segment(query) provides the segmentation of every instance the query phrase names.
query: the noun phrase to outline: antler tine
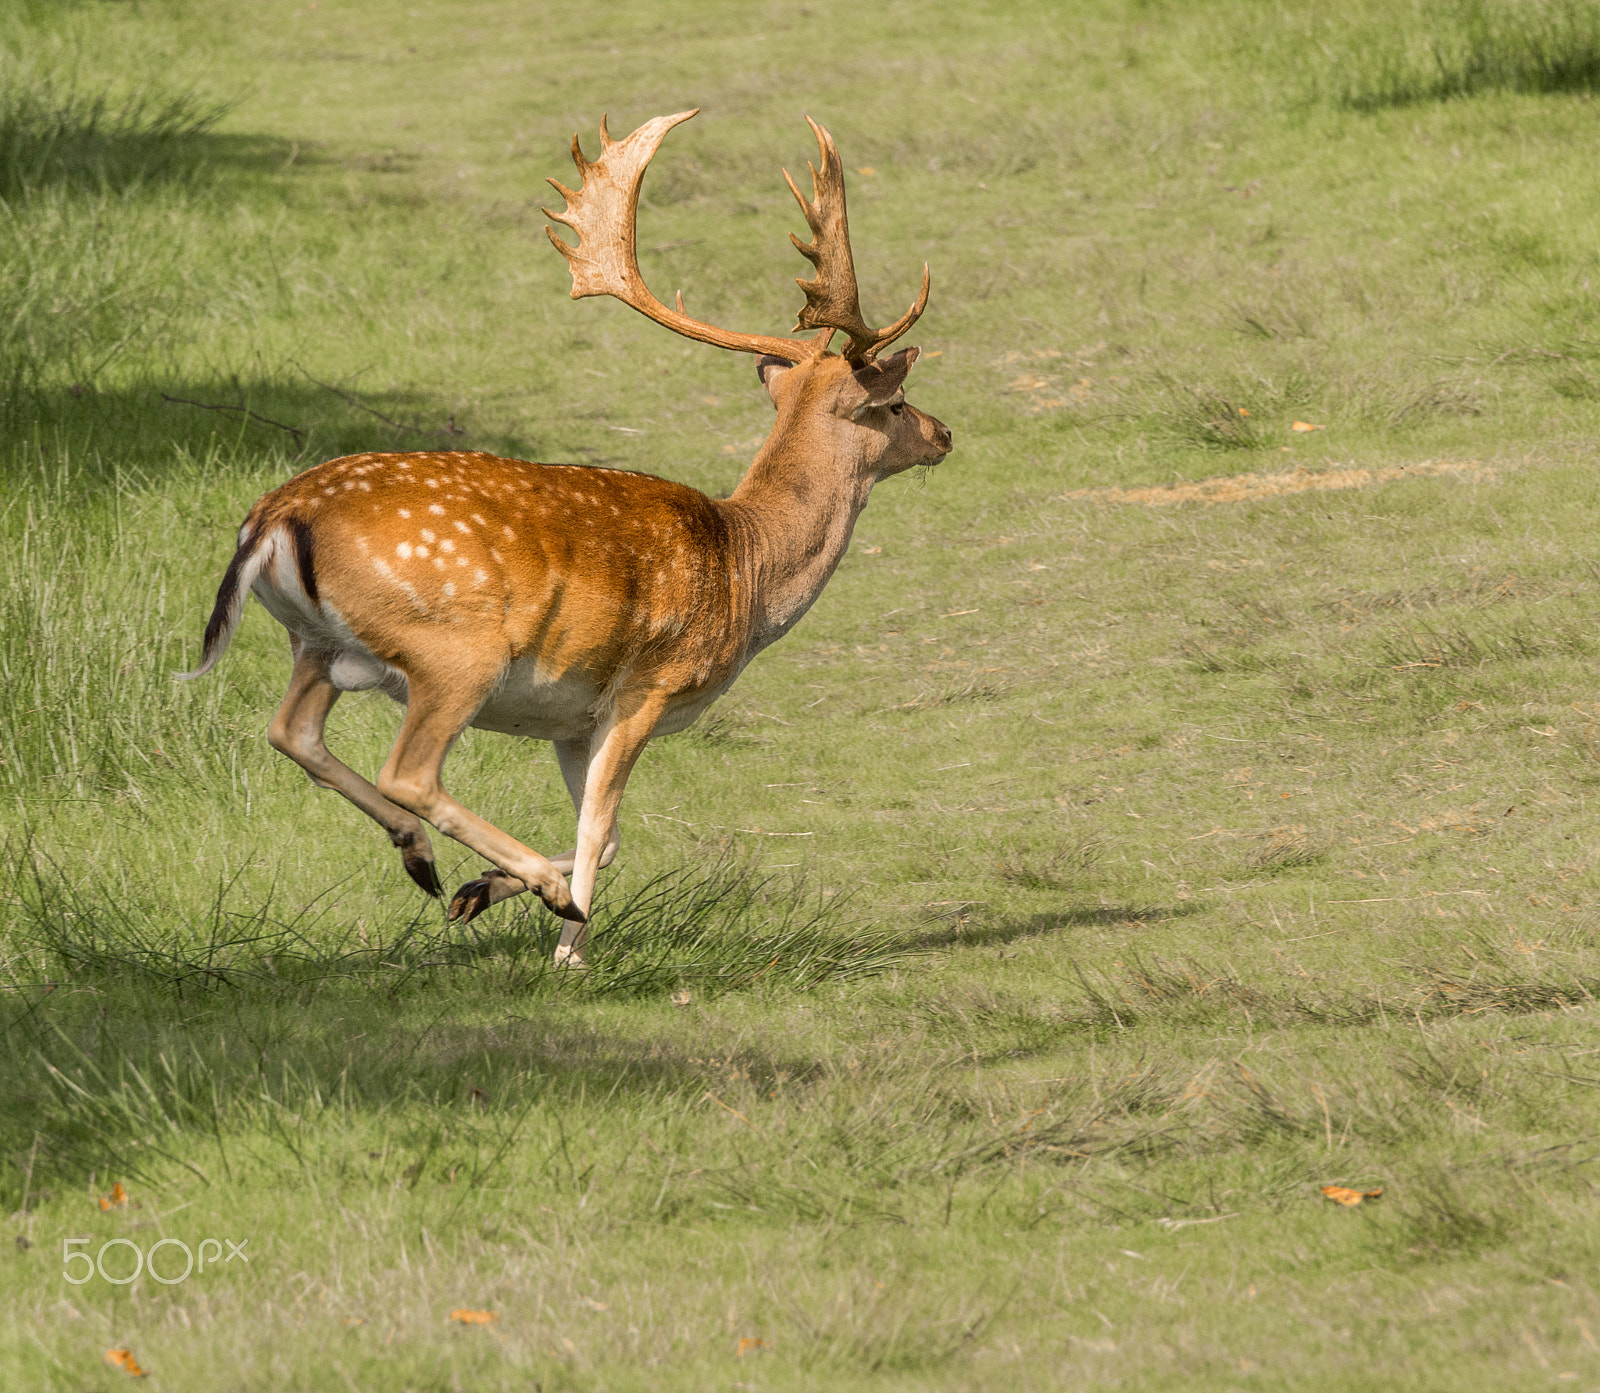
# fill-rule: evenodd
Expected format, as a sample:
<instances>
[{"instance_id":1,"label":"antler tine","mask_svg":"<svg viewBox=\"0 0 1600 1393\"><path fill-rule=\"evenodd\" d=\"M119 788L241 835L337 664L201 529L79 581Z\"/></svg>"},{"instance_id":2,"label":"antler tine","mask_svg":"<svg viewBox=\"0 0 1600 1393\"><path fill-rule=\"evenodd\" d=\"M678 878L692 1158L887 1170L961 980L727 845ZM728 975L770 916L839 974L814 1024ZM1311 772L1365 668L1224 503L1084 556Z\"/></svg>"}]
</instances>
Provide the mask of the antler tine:
<instances>
[{"instance_id":1,"label":"antler tine","mask_svg":"<svg viewBox=\"0 0 1600 1393\"><path fill-rule=\"evenodd\" d=\"M737 333L692 319L683 310L680 292L676 313L663 304L648 290L637 264L636 241L637 206L644 171L669 130L697 114L692 110L650 120L619 142L610 135L603 117L600 124L602 154L592 162L583 155L577 136L573 141L573 159L582 177L582 189L573 192L554 179L547 180L564 198L567 206L561 215L544 208L547 217L579 233L576 247L561 240L548 225L545 230L552 243L569 263L573 280L571 295L574 299L597 295L610 295L666 327L693 340L738 351L772 355L796 364L825 350L825 341Z\"/></svg>"},{"instance_id":2,"label":"antler tine","mask_svg":"<svg viewBox=\"0 0 1600 1393\"><path fill-rule=\"evenodd\" d=\"M796 329L836 329L849 335L843 353L848 359L869 358L910 329L924 310L930 287L929 271L925 264L920 295L907 314L886 329L876 330L866 324L859 308L859 294L850 245L842 163L829 131L807 116L807 120L817 139L823 165L820 171L808 161L814 196L807 201L785 169L784 176L814 237L808 245L790 233L794 246L817 270L811 281L796 279L808 301L798 314Z\"/></svg>"}]
</instances>

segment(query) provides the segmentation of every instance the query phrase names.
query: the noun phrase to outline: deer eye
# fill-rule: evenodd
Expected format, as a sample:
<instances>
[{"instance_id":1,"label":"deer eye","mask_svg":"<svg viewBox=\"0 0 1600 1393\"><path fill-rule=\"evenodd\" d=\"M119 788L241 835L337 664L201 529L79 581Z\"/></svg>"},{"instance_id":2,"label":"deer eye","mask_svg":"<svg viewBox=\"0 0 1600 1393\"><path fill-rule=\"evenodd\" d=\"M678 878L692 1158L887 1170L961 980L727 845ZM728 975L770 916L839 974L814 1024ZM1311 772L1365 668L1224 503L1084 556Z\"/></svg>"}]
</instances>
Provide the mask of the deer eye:
<instances>
[{"instance_id":1,"label":"deer eye","mask_svg":"<svg viewBox=\"0 0 1600 1393\"><path fill-rule=\"evenodd\" d=\"M889 409L892 414L898 416L903 412L905 404L903 401L890 404Z\"/></svg>"}]
</instances>

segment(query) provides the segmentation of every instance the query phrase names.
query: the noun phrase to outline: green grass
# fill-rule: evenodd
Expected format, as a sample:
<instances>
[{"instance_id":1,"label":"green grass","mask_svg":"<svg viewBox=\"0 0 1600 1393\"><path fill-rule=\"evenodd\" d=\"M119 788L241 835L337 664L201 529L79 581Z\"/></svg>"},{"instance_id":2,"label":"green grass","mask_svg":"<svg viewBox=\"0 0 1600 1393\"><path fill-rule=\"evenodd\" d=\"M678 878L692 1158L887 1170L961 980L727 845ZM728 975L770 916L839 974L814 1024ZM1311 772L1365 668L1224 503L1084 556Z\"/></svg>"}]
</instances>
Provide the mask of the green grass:
<instances>
[{"instance_id":1,"label":"green grass","mask_svg":"<svg viewBox=\"0 0 1600 1393\"><path fill-rule=\"evenodd\" d=\"M1600 406L1593 108L1600 11L1586 4L1241 5L624 5L551 15L513 3L213 7L28 3L0 17L0 1079L0 1385L64 1390L118 1386L103 1351L127 1346L160 1388L1539 1388L1600 1382L1597 856L1588 799L1600 790L1595 455ZM798 306L793 205L777 171L811 154L803 112L828 123L845 157L867 317L899 314L926 259L934 285L910 397L955 430L947 464L880 488L819 605L695 729L650 747L634 775L584 977L550 971L553 921L521 898L462 928L415 892L377 829L268 749L263 734L289 666L280 632L254 605L218 674L182 685L239 519L260 492L333 453L453 445L651 470L717 493L732 488L772 418L748 360L685 344L609 301L572 302L538 212L571 138L698 104L651 169L639 237L652 287L733 328L782 333ZM470 732L450 760L451 787L476 811L550 852L571 845L571 809L548 750ZM247 1239L247 1256L170 1285L64 1281L62 1240ZM1118 505L1093 492L1269 471L1280 491L1217 504ZM370 774L397 729L389 703L350 696L330 722L332 748ZM1461 464L1340 490L1295 490L1297 477L1434 462ZM1353 1211L1323 1201L1324 1183L1385 1190ZM448 884L480 867L440 839Z\"/></svg>"}]
</instances>

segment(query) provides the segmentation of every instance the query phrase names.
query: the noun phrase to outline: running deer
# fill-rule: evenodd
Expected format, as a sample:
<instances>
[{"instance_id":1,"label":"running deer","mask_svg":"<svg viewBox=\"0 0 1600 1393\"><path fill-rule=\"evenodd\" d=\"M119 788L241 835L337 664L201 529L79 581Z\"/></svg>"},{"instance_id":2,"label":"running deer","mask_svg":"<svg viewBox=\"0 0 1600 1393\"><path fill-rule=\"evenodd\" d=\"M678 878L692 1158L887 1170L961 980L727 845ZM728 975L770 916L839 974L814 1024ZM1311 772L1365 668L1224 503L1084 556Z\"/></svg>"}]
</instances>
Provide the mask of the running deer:
<instances>
[{"instance_id":1,"label":"running deer","mask_svg":"<svg viewBox=\"0 0 1600 1393\"><path fill-rule=\"evenodd\" d=\"M646 287L636 260L636 212L643 173L666 134L696 111L653 119L619 142L600 123L601 156L592 162L572 140L581 190L550 180L567 206L547 216L578 234L575 246L544 229L571 267L573 299L608 294L677 333L699 342L758 356L758 373L776 409L776 423L737 489L724 500L660 478L616 469L531 463L474 452L371 453L314 466L259 500L246 517L205 632L198 678L222 658L251 590L291 637L292 676L267 738L323 788L335 789L387 831L412 879L434 896L442 891L424 821L493 864L454 893L448 918L467 922L497 902L531 889L564 921L555 961L580 963L597 876L619 850L618 810L628 775L651 736L683 730L724 693L751 659L797 624L833 574L875 482L914 466L938 464L953 448L948 428L904 401L903 384L919 350L877 355L916 323L929 296L927 267L916 303L888 328L872 329L861 316L849 238L841 161L828 131L810 121L822 156L808 201L785 172L814 240L790 239L814 267L793 338L729 332L661 304ZM467 726L551 741L579 819L575 850L545 858L446 794L440 772L451 746ZM377 688L406 706L399 736L374 785L337 760L324 745L324 721L341 693ZM828 349L835 332L847 336L841 353Z\"/></svg>"}]
</instances>

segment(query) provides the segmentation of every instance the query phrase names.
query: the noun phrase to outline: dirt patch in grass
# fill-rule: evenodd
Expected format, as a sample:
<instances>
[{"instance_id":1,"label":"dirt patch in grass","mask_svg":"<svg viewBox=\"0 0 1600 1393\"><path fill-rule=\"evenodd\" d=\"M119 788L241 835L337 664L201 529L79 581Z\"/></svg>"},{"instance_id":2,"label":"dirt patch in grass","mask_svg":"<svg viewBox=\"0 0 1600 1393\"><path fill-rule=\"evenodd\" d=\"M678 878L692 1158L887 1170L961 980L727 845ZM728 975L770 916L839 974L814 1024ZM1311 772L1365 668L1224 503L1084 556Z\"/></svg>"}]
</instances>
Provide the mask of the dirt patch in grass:
<instances>
[{"instance_id":1,"label":"dirt patch in grass","mask_svg":"<svg viewBox=\"0 0 1600 1393\"><path fill-rule=\"evenodd\" d=\"M1065 500L1087 499L1111 505L1131 504L1158 507L1182 503L1239 503L1304 492L1362 488L1403 478L1422 477L1455 477L1478 483L1498 478L1497 469L1477 462L1433 461L1400 466L1338 468L1314 472L1302 468L1287 472L1249 473L1160 486L1087 488L1066 492Z\"/></svg>"}]
</instances>

